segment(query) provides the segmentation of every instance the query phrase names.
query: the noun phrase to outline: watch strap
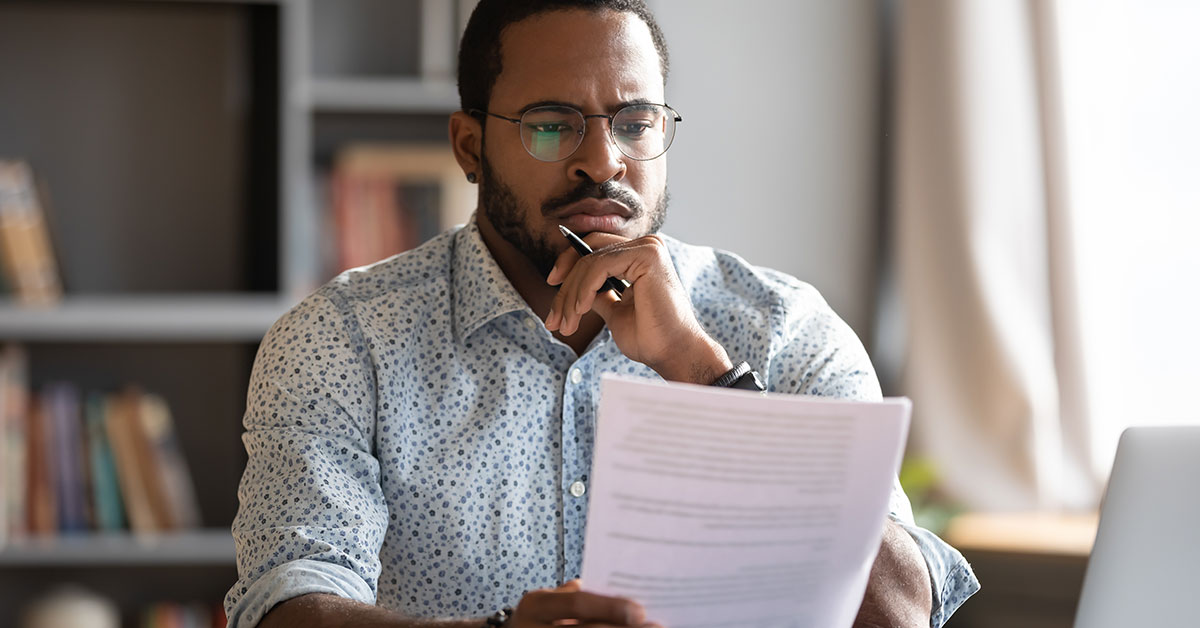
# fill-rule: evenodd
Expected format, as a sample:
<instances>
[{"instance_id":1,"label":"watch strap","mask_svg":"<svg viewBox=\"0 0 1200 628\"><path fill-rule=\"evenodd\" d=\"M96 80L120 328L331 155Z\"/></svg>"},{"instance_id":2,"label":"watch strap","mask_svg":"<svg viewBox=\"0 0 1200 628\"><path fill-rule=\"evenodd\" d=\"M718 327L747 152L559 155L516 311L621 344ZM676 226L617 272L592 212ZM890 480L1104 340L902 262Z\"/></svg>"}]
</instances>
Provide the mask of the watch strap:
<instances>
[{"instance_id":1,"label":"watch strap","mask_svg":"<svg viewBox=\"0 0 1200 628\"><path fill-rule=\"evenodd\" d=\"M714 386L750 390L761 392L765 392L765 386L756 372L751 369L747 362L741 361L711 384Z\"/></svg>"}]
</instances>

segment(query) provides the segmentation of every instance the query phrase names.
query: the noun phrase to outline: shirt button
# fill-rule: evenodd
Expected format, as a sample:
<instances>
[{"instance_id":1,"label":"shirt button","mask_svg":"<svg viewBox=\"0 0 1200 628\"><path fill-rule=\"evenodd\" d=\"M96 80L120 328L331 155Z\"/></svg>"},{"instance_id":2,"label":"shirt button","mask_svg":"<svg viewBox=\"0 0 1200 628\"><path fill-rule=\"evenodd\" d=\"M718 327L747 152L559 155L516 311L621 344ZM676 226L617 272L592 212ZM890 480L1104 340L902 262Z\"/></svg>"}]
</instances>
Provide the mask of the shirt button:
<instances>
[{"instance_id":1,"label":"shirt button","mask_svg":"<svg viewBox=\"0 0 1200 628\"><path fill-rule=\"evenodd\" d=\"M583 375L580 369L576 368L571 371L570 375L570 379L573 384L578 384L583 380Z\"/></svg>"},{"instance_id":2,"label":"shirt button","mask_svg":"<svg viewBox=\"0 0 1200 628\"><path fill-rule=\"evenodd\" d=\"M585 484L581 481L575 481L569 486L569 491L571 495L577 498L581 497L585 494L586 490Z\"/></svg>"},{"instance_id":3,"label":"shirt button","mask_svg":"<svg viewBox=\"0 0 1200 628\"><path fill-rule=\"evenodd\" d=\"M532 317L525 317L523 322L526 327L531 330L535 329L536 325Z\"/></svg>"}]
</instances>

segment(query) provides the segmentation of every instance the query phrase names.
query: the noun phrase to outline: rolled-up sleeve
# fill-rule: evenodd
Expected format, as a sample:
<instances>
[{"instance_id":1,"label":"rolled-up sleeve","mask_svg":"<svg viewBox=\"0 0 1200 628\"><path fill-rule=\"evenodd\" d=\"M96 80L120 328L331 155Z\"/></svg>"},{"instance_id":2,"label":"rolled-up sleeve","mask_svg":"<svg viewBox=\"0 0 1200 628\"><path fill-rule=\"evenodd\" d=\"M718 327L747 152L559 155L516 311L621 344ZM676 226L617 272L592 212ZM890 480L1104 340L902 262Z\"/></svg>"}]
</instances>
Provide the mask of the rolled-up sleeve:
<instances>
[{"instance_id":1,"label":"rolled-up sleeve","mask_svg":"<svg viewBox=\"0 0 1200 628\"><path fill-rule=\"evenodd\" d=\"M877 376L865 350L854 332L827 307L821 307L815 312L784 327L790 331L782 339L785 345L771 357L768 380L772 391L871 401L879 401L882 397ZM933 533L915 524L910 503L900 484L896 480L889 502L889 517L903 527L916 542L929 572L933 597L932 603L931 628L940 628L963 602L981 587L971 568L960 553Z\"/></svg>"},{"instance_id":2,"label":"rolled-up sleeve","mask_svg":"<svg viewBox=\"0 0 1200 628\"><path fill-rule=\"evenodd\" d=\"M380 486L379 464L373 453L375 417L375 382L367 347L353 315L345 306L318 291L275 323L260 345L249 385L243 439L249 459L238 492L240 507L233 524L239 579L226 596L225 607L231 628L255 626L274 605L305 593L327 593L374 604L380 568L378 556L389 518Z\"/></svg>"}]
</instances>

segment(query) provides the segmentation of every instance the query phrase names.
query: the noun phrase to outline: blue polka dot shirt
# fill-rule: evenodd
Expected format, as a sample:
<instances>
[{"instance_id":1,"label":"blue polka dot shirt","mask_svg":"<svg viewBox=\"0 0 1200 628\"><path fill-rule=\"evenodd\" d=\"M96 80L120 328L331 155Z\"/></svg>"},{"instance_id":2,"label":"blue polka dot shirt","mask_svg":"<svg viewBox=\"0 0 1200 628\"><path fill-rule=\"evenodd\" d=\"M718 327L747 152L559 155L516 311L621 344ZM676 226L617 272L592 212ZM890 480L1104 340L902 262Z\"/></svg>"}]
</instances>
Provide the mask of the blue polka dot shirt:
<instances>
[{"instance_id":1,"label":"blue polka dot shirt","mask_svg":"<svg viewBox=\"0 0 1200 628\"><path fill-rule=\"evenodd\" d=\"M244 425L248 463L239 490L240 508L234 523L239 579L225 598L230 627L252 627L277 603L306 593L328 593L389 608L414 617L480 617L517 602L527 590L557 585L580 574L587 509L588 484L601 373L660 378L652 369L623 357L605 328L581 356L554 338L507 280L471 221L403 254L338 276L279 319L261 342L250 382ZM665 238L678 274L701 324L735 361L746 360L762 374L770 391L872 400L881 398L877 378L860 342L811 286L778 272L751 266L734 255ZM897 485L890 515L914 535L932 575L935 628L979 585L959 553L933 535L913 525L909 503Z\"/></svg>"}]
</instances>

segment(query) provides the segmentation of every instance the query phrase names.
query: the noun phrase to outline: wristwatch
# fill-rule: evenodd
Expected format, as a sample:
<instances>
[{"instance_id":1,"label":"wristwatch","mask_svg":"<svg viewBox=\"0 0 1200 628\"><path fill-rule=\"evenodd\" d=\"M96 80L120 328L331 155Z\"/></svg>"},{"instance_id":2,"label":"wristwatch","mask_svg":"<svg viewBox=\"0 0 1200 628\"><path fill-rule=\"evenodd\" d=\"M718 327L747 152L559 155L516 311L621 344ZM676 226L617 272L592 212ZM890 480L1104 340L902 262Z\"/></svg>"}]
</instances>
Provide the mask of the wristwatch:
<instances>
[{"instance_id":1,"label":"wristwatch","mask_svg":"<svg viewBox=\"0 0 1200 628\"><path fill-rule=\"evenodd\" d=\"M733 388L756 391L763 393L767 392L765 386L757 372L753 371L746 361L741 361L711 384L712 386Z\"/></svg>"},{"instance_id":2,"label":"wristwatch","mask_svg":"<svg viewBox=\"0 0 1200 628\"><path fill-rule=\"evenodd\" d=\"M504 628L512 617L514 610L512 607L505 607L485 619L485 623L481 628Z\"/></svg>"}]
</instances>

